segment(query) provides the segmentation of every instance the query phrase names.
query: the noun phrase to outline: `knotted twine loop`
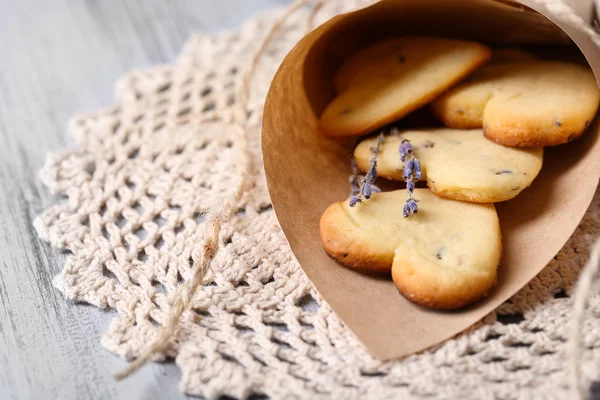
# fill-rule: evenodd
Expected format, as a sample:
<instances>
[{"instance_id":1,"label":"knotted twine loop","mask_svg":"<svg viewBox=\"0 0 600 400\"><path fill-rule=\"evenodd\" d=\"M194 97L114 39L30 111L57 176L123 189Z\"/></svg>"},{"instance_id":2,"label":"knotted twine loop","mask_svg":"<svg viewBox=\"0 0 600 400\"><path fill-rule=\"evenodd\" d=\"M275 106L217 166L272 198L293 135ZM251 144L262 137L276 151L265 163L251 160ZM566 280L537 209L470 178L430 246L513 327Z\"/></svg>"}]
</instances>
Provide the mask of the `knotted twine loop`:
<instances>
[{"instance_id":1,"label":"knotted twine loop","mask_svg":"<svg viewBox=\"0 0 600 400\"><path fill-rule=\"evenodd\" d=\"M574 296L573 317L572 315L571 329L569 334L567 351L569 356L570 381L572 392L580 399L585 399L589 398L589 389L585 383L581 371L583 323L585 314L594 285L600 278L600 239L598 239L594 246L587 264L581 273Z\"/></svg>"},{"instance_id":2,"label":"knotted twine loop","mask_svg":"<svg viewBox=\"0 0 600 400\"><path fill-rule=\"evenodd\" d=\"M160 329L156 339L144 352L124 369L113 376L117 380L121 380L133 374L147 363L154 354L167 351L170 339L176 334L181 315L191 307L193 296L196 290L202 283L219 248L219 236L222 226L229 221L236 211L244 193L245 184L250 168L250 160L248 152L248 139L245 131L250 128L248 124L248 104L251 87L251 83L262 55L289 18L293 14L301 8L312 3L312 9L309 19L309 29L313 28L315 15L327 0L295 0L273 24L253 57L249 67L243 76L237 95L236 107L233 112L233 123L238 132L236 136L238 153L237 158L240 162L239 180L234 195L227 199L219 199L215 202L216 206L207 212L205 234L200 258L195 260L191 269L191 279L187 280L174 294L169 314L165 324Z\"/></svg>"}]
</instances>

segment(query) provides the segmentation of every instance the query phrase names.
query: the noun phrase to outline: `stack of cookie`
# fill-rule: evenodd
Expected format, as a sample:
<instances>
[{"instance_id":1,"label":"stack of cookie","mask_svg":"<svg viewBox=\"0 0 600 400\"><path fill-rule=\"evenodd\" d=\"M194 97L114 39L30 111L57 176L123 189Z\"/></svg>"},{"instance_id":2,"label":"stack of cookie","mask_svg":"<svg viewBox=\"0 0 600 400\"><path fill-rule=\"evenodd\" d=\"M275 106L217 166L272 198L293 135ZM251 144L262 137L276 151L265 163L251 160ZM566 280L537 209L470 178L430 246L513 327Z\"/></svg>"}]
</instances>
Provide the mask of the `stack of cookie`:
<instances>
[{"instance_id":1,"label":"stack of cookie","mask_svg":"<svg viewBox=\"0 0 600 400\"><path fill-rule=\"evenodd\" d=\"M323 214L320 225L321 237L325 251L343 265L364 271L390 273L401 294L414 303L437 309L455 309L467 306L485 297L496 284L502 246L499 220L493 203L510 200L529 187L542 168L543 147L568 143L580 137L594 118L600 101L600 91L591 69L577 63L542 59L521 49L491 49L483 44L460 40L426 37L399 37L376 43L356 53L334 75L332 84L337 94L320 117L319 130L329 138L363 137L354 150L355 166L365 174L352 179L360 196L331 205ZM402 119L418 109L427 111L439 121L436 127L399 130ZM407 182L408 188L380 193L374 184L377 177ZM419 174L407 170L415 167L405 157L407 149L420 163ZM414 188L415 179L423 182Z\"/></svg>"}]
</instances>

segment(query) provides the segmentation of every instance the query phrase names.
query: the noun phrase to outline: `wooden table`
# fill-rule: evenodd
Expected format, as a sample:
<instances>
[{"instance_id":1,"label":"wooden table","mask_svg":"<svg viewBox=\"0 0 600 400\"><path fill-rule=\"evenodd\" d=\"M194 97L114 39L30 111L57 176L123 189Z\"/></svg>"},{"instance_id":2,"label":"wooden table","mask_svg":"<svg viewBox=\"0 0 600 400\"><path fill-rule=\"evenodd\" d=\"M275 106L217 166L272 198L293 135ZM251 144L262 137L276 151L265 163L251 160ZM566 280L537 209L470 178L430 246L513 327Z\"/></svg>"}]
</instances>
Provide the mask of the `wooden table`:
<instances>
[{"instance_id":1,"label":"wooden table","mask_svg":"<svg viewBox=\"0 0 600 400\"><path fill-rule=\"evenodd\" d=\"M48 152L75 145L66 133L67 122L73 114L114 104L113 83L130 69L172 62L191 33L195 31L213 31L235 27L253 13L270 6L286 4L288 0L0 0L0 179L3 189L0 194L0 399L178 399L186 397L177 390L180 374L174 363L148 366L124 382L114 382L112 375L125 366L125 362L110 353L100 345L100 337L107 328L114 312L67 301L52 285L52 279L62 268L66 256L39 240L32 226L32 219L57 200L36 178Z\"/></svg>"}]
</instances>

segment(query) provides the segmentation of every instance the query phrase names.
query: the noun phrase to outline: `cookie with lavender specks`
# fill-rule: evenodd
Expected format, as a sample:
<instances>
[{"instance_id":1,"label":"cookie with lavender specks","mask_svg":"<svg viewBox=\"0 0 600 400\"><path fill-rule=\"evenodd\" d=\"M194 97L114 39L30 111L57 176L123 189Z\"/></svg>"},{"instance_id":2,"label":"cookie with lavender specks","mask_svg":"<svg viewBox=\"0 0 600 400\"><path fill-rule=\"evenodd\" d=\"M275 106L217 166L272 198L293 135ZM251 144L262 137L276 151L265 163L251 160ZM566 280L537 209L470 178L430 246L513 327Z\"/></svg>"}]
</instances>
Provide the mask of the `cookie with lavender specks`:
<instances>
[{"instance_id":1,"label":"cookie with lavender specks","mask_svg":"<svg viewBox=\"0 0 600 400\"><path fill-rule=\"evenodd\" d=\"M319 123L319 130L328 137L344 137L361 135L398 119L426 104L471 73L488 60L491 49L479 43L460 40L429 37L398 37L375 43L361 50L354 55L338 70L333 79L333 85L338 94L327 107L321 116Z\"/></svg>"},{"instance_id":2,"label":"cookie with lavender specks","mask_svg":"<svg viewBox=\"0 0 600 400\"><path fill-rule=\"evenodd\" d=\"M440 198L426 189L415 189L414 195L422 204L418 213L408 218L403 218L403 208L407 192L403 190L375 194L367 201L352 207L345 201L333 204L326 209L320 221L320 233L323 246L329 256L348 267L366 271L391 273L394 283L402 295L410 301L427 307L439 309L457 309L471 304L488 295L497 282L497 269L501 256L502 244L498 217L493 204L475 204Z\"/></svg>"},{"instance_id":3,"label":"cookie with lavender specks","mask_svg":"<svg viewBox=\"0 0 600 400\"><path fill-rule=\"evenodd\" d=\"M547 61L488 65L480 69L464 82L453 88L430 104L431 111L447 126L460 129L483 128L486 138L506 146L525 147L553 146L569 142L581 136L596 114L600 100L600 91L594 75L590 69L574 63Z\"/></svg>"},{"instance_id":4,"label":"cookie with lavender specks","mask_svg":"<svg viewBox=\"0 0 600 400\"><path fill-rule=\"evenodd\" d=\"M532 148L526 149L506 147L492 142L485 138L481 129L469 130L459 130L444 128L402 131L397 135L386 135L381 147L377 167L378 176L395 180L403 180L402 174L404 167L398 151L402 139L408 139L412 145L415 156L421 161L423 177L432 192L443 197L470 202L487 203L505 201L513 198L530 185L541 170L543 158L543 148ZM369 148L375 145L376 138L366 138L355 149L354 154L358 168L365 172L369 167L369 161L372 156Z\"/></svg>"}]
</instances>

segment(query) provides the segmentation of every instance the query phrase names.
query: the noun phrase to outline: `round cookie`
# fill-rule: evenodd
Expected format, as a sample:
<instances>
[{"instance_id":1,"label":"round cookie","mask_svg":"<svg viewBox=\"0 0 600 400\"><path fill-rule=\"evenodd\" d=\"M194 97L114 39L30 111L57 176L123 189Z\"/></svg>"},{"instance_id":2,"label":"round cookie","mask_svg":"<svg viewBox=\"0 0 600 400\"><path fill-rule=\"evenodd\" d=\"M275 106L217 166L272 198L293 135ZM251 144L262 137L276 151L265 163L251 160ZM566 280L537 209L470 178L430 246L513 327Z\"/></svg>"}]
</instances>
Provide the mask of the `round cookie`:
<instances>
[{"instance_id":1,"label":"round cookie","mask_svg":"<svg viewBox=\"0 0 600 400\"><path fill-rule=\"evenodd\" d=\"M401 181L404 167L397 149L403 139L409 140L414 150L414 155L421 161L423 177L431 191L442 197L471 202L486 203L505 201L513 198L530 185L541 169L543 158L543 148L521 149L501 146L484 138L481 129L469 130L457 130L445 128L404 131L398 136L386 136L381 148L377 165L378 176ZM358 168L365 172L369 166L369 161L372 156L370 147L375 145L376 138L368 138L359 143L354 152Z\"/></svg>"},{"instance_id":2,"label":"round cookie","mask_svg":"<svg viewBox=\"0 0 600 400\"><path fill-rule=\"evenodd\" d=\"M348 200L330 205L321 217L320 230L322 243L327 254L345 266L365 271L391 272L395 284L404 297L413 302L428 307L442 309L454 309L466 306L486 296L497 282L497 270L502 250L500 226L497 214L492 204L477 204L455 201L438 197L426 189L415 189L414 195L420 202L419 213L404 219L402 213L407 191L402 190L374 194L369 200L354 207L349 207Z\"/></svg>"},{"instance_id":3,"label":"round cookie","mask_svg":"<svg viewBox=\"0 0 600 400\"><path fill-rule=\"evenodd\" d=\"M483 127L485 136L489 139L506 146L528 147L552 146L572 141L581 136L596 114L600 98L600 92L594 75L588 68L572 63L545 61L484 66L466 81L453 88L433 102L430 107L432 111L446 126L463 129Z\"/></svg>"},{"instance_id":4,"label":"round cookie","mask_svg":"<svg viewBox=\"0 0 600 400\"><path fill-rule=\"evenodd\" d=\"M325 135L331 137L344 137L361 135L398 119L426 104L471 73L489 59L490 51L486 46L473 42L459 40L428 37L399 37L376 43L358 52L343 65L333 78L333 84L339 93L326 108L319 121L319 130Z\"/></svg>"}]
</instances>

